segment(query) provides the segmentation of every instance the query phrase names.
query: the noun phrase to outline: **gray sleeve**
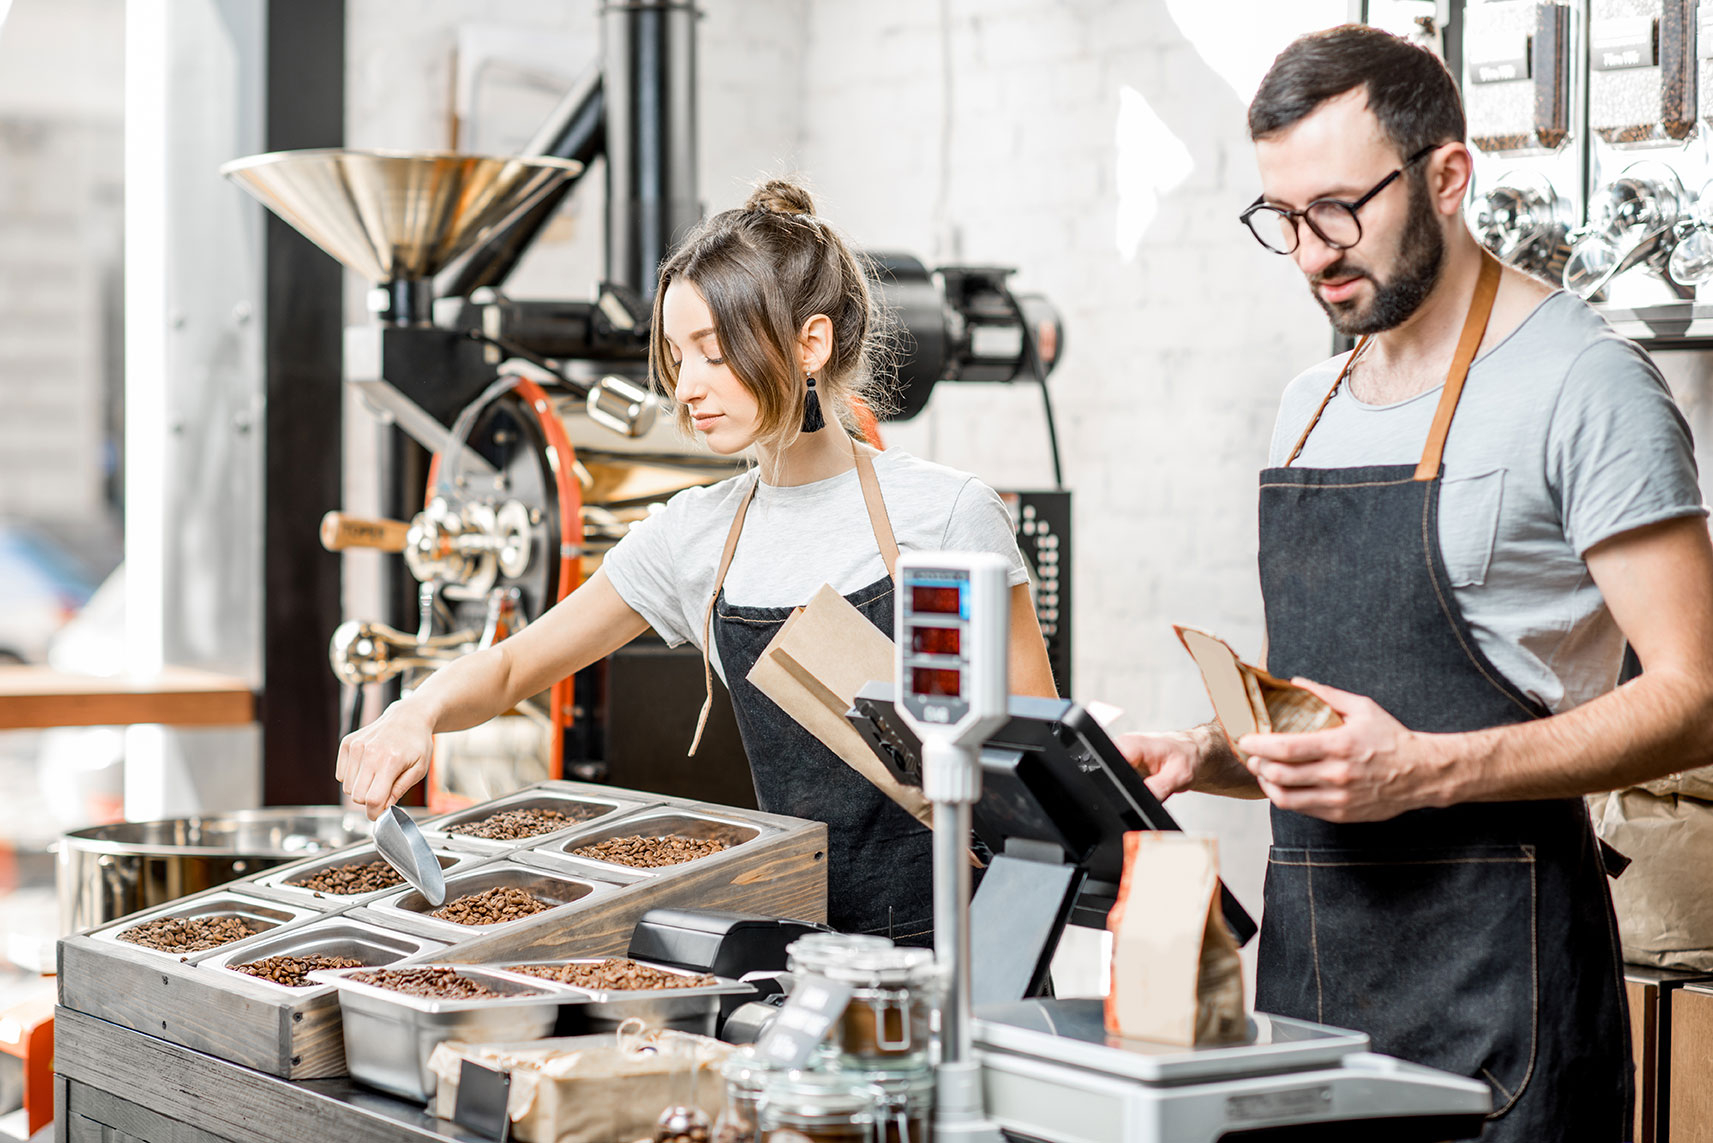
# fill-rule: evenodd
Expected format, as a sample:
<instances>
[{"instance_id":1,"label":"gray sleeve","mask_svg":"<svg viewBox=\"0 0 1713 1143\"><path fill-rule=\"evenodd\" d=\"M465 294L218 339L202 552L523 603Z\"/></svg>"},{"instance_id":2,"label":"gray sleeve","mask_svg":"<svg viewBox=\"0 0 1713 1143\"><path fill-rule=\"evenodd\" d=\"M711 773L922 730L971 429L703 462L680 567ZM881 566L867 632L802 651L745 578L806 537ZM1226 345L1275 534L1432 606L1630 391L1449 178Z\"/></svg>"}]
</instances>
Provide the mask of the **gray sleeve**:
<instances>
[{"instance_id":1,"label":"gray sleeve","mask_svg":"<svg viewBox=\"0 0 1713 1143\"><path fill-rule=\"evenodd\" d=\"M1005 559L1008 565L1008 585L1015 586L1029 582L1028 572L1018 546L1010 515L997 493L977 478L971 477L963 483L954 501L942 539L942 550L995 553Z\"/></svg>"},{"instance_id":2,"label":"gray sleeve","mask_svg":"<svg viewBox=\"0 0 1713 1143\"><path fill-rule=\"evenodd\" d=\"M1546 468L1549 485L1557 499L1566 538L1580 556L1604 540L1630 530L1669 519L1708 514L1699 487L1689 427L1658 370L1636 345L1617 338L1603 338L1586 348L1571 365L1548 427Z\"/></svg>"},{"instance_id":3,"label":"gray sleeve","mask_svg":"<svg viewBox=\"0 0 1713 1143\"><path fill-rule=\"evenodd\" d=\"M674 524L676 516L670 503L666 509L634 524L604 558L602 568L624 602L644 618L670 646L678 646L692 637L685 616L678 578L673 575Z\"/></svg>"}]
</instances>

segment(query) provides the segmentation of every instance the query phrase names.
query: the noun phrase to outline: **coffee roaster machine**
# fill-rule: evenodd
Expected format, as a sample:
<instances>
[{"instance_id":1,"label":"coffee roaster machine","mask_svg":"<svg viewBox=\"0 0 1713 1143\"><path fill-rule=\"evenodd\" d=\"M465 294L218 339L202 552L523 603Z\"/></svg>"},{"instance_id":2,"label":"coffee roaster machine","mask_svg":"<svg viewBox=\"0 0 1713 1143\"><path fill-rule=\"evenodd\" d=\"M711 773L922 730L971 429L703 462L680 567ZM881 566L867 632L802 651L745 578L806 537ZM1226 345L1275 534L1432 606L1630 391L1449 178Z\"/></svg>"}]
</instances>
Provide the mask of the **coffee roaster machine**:
<instances>
[{"instance_id":1,"label":"coffee roaster machine","mask_svg":"<svg viewBox=\"0 0 1713 1143\"><path fill-rule=\"evenodd\" d=\"M519 157L335 151L280 152L233 161L222 172L370 284L371 321L345 331L344 377L376 414L403 431L387 465L388 519L328 514L321 537L329 549L376 548L399 554L414 585L397 576L392 621L349 620L332 636L331 666L349 689L348 728L361 724L363 687L397 679L410 688L432 671L521 629L579 586L629 527L677 491L728 477L743 467L686 441L661 413L645 372L655 268L703 211L696 185L696 10L692 4L609 0L600 11L600 68L568 94ZM740 804L752 796L734 725L713 726L693 767L681 762L702 696L700 656L644 639L479 729L438 737L429 804L446 810L561 774ZM1064 345L1061 319L1046 299L1012 291L1004 267L928 266L907 254L871 254L875 280L902 333L892 418L918 415L938 380L1035 381L1043 391ZM605 275L590 299L516 299L504 292L507 279L543 228L598 159L605 170ZM1061 689L1069 688L1069 494L1061 490L1007 494L1036 574L1037 600ZM862 429L878 444L885 430L870 416Z\"/></svg>"}]
</instances>

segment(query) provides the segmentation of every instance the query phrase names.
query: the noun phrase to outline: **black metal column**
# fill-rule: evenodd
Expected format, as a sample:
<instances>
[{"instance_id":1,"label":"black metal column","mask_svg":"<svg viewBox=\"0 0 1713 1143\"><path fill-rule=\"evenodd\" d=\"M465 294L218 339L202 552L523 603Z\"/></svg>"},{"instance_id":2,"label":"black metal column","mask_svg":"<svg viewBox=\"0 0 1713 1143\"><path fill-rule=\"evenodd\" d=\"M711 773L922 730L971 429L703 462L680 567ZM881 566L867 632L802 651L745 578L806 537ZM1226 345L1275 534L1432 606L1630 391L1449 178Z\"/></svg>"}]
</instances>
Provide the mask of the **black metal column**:
<instances>
[{"instance_id":1,"label":"black metal column","mask_svg":"<svg viewBox=\"0 0 1713 1143\"><path fill-rule=\"evenodd\" d=\"M317 540L319 518L342 500L342 370L343 268L271 212L265 213L266 436L263 611L262 788L264 804L311 804L337 801L333 769L339 734L339 689L328 664L327 641L341 618L341 568L339 556L322 550ZM342 146L344 137L345 0L271 0L268 4L265 150Z\"/></svg>"}]
</instances>

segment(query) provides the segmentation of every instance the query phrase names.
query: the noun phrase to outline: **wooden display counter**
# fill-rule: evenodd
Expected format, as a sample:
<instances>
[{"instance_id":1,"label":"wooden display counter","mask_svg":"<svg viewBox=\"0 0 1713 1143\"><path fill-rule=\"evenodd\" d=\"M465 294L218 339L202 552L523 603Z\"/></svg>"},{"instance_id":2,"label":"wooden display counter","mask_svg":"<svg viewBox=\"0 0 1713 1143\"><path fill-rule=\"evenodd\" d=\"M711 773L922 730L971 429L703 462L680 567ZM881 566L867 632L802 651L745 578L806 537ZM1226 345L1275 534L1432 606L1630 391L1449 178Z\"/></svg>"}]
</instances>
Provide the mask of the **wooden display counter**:
<instances>
[{"instance_id":1,"label":"wooden display counter","mask_svg":"<svg viewBox=\"0 0 1713 1143\"><path fill-rule=\"evenodd\" d=\"M346 1079L287 1082L63 1007L56 1010L55 1140L59 1143L113 1143L116 1139L144 1143L276 1143L280 1140L336 1140L340 1143L411 1143L417 1141L475 1140L479 1137L428 1114L422 1106L363 1088Z\"/></svg>"}]
</instances>

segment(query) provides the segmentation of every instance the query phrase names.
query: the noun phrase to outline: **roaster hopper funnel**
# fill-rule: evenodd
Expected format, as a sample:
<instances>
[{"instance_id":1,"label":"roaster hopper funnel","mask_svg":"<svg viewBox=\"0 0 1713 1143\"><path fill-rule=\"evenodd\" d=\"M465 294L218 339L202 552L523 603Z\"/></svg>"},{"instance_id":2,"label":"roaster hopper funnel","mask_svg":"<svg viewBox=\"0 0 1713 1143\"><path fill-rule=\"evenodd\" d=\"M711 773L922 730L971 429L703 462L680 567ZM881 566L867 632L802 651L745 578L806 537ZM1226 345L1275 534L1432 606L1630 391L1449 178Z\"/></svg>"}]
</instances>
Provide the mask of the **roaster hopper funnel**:
<instances>
[{"instance_id":1,"label":"roaster hopper funnel","mask_svg":"<svg viewBox=\"0 0 1713 1143\"><path fill-rule=\"evenodd\" d=\"M583 170L581 162L543 157L484 157L454 154L322 149L268 153L235 160L219 169L338 261L379 285L425 282L549 191Z\"/></svg>"}]
</instances>

